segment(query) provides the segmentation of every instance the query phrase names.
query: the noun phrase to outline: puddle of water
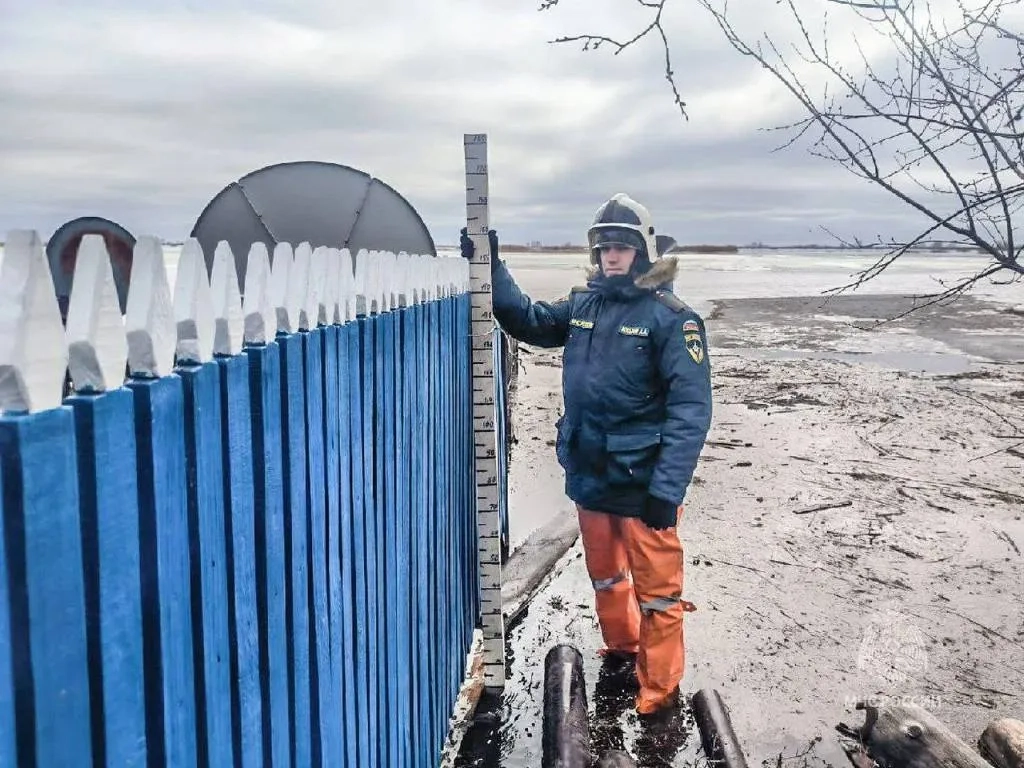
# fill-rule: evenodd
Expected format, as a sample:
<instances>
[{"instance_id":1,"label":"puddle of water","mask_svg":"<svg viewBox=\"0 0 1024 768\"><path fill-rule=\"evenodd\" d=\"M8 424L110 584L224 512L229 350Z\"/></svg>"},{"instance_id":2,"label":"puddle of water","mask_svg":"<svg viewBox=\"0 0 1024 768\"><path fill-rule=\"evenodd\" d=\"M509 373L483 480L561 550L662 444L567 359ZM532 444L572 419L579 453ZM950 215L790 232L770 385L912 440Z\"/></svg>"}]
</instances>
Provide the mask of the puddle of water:
<instances>
[{"instance_id":1,"label":"puddle of water","mask_svg":"<svg viewBox=\"0 0 1024 768\"><path fill-rule=\"evenodd\" d=\"M752 348L746 347L721 347L721 354L734 354L738 356L759 359L819 359L840 361L855 364L870 364L889 370L940 375L962 374L973 370L974 366L972 361L967 355L931 352L894 351L890 352L856 352Z\"/></svg>"}]
</instances>

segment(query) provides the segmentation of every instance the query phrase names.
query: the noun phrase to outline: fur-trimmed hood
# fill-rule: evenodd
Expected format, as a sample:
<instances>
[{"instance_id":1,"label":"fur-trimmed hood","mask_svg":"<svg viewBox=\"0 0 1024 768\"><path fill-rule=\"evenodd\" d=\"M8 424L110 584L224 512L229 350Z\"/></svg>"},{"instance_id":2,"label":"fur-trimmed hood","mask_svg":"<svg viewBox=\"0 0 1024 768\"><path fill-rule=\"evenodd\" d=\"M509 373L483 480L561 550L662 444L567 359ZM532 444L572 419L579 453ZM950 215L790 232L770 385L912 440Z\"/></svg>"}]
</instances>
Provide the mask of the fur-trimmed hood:
<instances>
[{"instance_id":1,"label":"fur-trimmed hood","mask_svg":"<svg viewBox=\"0 0 1024 768\"><path fill-rule=\"evenodd\" d=\"M678 273L678 260L676 256L666 256L656 260L649 269L635 278L634 285L641 290L653 291L667 284L671 286ZM596 264L587 268L586 274L588 282L601 278L600 267Z\"/></svg>"}]
</instances>

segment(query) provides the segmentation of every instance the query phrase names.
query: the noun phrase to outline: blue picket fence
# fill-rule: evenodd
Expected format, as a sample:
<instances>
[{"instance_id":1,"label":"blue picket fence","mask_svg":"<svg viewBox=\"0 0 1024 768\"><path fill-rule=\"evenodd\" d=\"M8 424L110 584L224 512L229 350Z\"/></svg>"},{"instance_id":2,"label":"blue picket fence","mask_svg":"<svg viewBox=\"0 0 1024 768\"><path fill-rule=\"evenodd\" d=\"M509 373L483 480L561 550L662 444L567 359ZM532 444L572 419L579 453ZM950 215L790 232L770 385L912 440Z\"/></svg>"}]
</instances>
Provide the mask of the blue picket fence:
<instances>
[{"instance_id":1,"label":"blue picket fence","mask_svg":"<svg viewBox=\"0 0 1024 768\"><path fill-rule=\"evenodd\" d=\"M461 683L479 608L475 536L469 296L463 293L245 346L241 353L151 379L136 378L104 394L70 396L60 408L0 418L0 684L0 768L75 766L435 766Z\"/></svg>"}]
</instances>

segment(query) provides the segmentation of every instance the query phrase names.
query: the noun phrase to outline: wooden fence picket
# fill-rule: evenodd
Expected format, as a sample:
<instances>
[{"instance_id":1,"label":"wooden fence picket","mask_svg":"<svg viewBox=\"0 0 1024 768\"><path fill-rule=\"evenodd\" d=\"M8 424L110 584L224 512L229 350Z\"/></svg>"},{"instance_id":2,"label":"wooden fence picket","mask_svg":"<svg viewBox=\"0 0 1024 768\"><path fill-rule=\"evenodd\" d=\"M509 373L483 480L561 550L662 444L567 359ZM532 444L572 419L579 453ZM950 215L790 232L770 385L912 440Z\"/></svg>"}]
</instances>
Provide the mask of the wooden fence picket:
<instances>
[{"instance_id":1,"label":"wooden fence picket","mask_svg":"<svg viewBox=\"0 0 1024 768\"><path fill-rule=\"evenodd\" d=\"M17 724L15 714L15 686L11 643L0 643L0 768L18 768L17 740ZM11 638L11 592L6 568L0 568L0 637ZM5 499L2 470L0 472L0 542L7 543L6 526Z\"/></svg>"},{"instance_id":2,"label":"wooden fence picket","mask_svg":"<svg viewBox=\"0 0 1024 768\"><path fill-rule=\"evenodd\" d=\"M5 562L9 576L10 644L17 732L18 765L29 764L43 768L88 765L91 754L89 676L73 412L64 407L34 414L0 417L0 470L2 476Z\"/></svg>"},{"instance_id":3,"label":"wooden fence picket","mask_svg":"<svg viewBox=\"0 0 1024 768\"><path fill-rule=\"evenodd\" d=\"M264 759L269 759L273 765L290 765L289 700L289 676L286 631L287 614L286 593L284 497L286 492L281 435L282 414L281 351L278 341L262 346L248 347L252 418L251 441L253 457L255 520L257 619L260 628L259 653Z\"/></svg>"},{"instance_id":4,"label":"wooden fence picket","mask_svg":"<svg viewBox=\"0 0 1024 768\"><path fill-rule=\"evenodd\" d=\"M217 242L210 260L193 237L182 245L171 285L161 240L138 237L123 317L102 237L86 235L79 245L65 328L61 320L48 263L36 232L8 233L0 280L0 403L0 766L263 766L348 765L414 768L437 764L477 620L467 265L460 259L300 243L250 244L240 287L234 252L226 241Z\"/></svg>"},{"instance_id":5,"label":"wooden fence picket","mask_svg":"<svg viewBox=\"0 0 1024 768\"><path fill-rule=\"evenodd\" d=\"M253 393L258 397L260 389L250 390L250 358L242 356L216 358L220 373L222 452L221 462L225 475L225 501L228 511L225 518L225 535L228 600L228 658L230 667L232 744L237 766L257 766L263 764L265 706L261 692L260 662L263 630L259 620L260 591L257 578L257 529L261 528L266 506L260 510L261 520L257 522L256 487L254 482ZM251 261L246 270L246 281L256 280L254 265ZM266 347L254 347L253 357Z\"/></svg>"},{"instance_id":6,"label":"wooden fence picket","mask_svg":"<svg viewBox=\"0 0 1024 768\"><path fill-rule=\"evenodd\" d=\"M124 321L121 314L110 258L102 237L92 234L83 236L77 253L75 274L70 295L66 329L69 371L76 392L102 392L120 387L124 380L127 356L127 346Z\"/></svg>"}]
</instances>

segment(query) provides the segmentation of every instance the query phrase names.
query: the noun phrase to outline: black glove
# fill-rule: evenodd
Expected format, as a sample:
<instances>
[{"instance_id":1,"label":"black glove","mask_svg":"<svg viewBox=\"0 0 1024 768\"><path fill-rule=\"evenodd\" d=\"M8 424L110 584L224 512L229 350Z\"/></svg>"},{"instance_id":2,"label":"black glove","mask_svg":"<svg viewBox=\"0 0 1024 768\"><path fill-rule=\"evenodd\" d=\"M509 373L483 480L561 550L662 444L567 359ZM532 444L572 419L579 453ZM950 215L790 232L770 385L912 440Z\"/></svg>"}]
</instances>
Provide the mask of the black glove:
<instances>
[{"instance_id":1,"label":"black glove","mask_svg":"<svg viewBox=\"0 0 1024 768\"><path fill-rule=\"evenodd\" d=\"M648 495L640 518L650 529L661 530L672 528L677 525L677 506L673 503L654 496Z\"/></svg>"},{"instance_id":2,"label":"black glove","mask_svg":"<svg viewBox=\"0 0 1024 768\"><path fill-rule=\"evenodd\" d=\"M475 253L475 245L468 235L467 228L463 227L460 231L460 249L462 258L472 259ZM491 255L490 262L492 274L499 259L499 244L497 235L495 230L491 229L488 233L489 246Z\"/></svg>"},{"instance_id":3,"label":"black glove","mask_svg":"<svg viewBox=\"0 0 1024 768\"><path fill-rule=\"evenodd\" d=\"M471 260L475 252L475 247L473 241L468 236L467 228L463 227L460 231L460 248L462 257Z\"/></svg>"}]
</instances>

